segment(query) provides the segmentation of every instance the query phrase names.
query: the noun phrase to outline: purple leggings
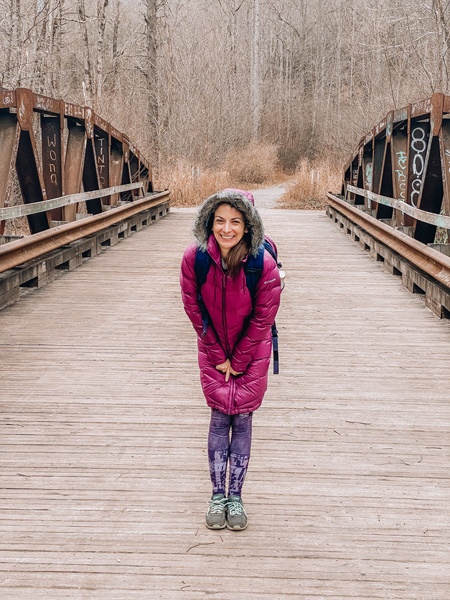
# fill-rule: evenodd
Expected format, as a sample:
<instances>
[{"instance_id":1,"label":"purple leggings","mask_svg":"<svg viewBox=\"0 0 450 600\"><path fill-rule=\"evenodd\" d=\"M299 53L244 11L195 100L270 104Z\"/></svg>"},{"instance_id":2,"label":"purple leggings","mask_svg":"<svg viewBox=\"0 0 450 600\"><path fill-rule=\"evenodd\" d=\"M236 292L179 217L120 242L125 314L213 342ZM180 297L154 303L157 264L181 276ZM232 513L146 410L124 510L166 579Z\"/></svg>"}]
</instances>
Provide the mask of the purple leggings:
<instances>
[{"instance_id":1,"label":"purple leggings","mask_svg":"<svg viewBox=\"0 0 450 600\"><path fill-rule=\"evenodd\" d=\"M228 460L230 464L229 483L228 495L236 495L240 496L247 470L250 456L252 428L252 413L233 415L228 415L212 409L208 441L208 452L211 482L213 487L213 494L220 493L225 494L227 466ZM230 439L230 428L231 430L231 442Z\"/></svg>"}]
</instances>

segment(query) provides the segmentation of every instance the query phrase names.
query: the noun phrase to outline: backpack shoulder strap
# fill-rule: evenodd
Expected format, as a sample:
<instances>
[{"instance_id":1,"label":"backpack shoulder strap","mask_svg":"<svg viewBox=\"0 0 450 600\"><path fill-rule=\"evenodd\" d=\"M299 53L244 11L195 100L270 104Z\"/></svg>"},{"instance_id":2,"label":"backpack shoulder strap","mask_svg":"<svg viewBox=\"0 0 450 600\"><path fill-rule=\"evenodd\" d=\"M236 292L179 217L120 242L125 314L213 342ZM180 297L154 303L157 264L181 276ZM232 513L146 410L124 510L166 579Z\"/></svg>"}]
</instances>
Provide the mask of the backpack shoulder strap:
<instances>
[{"instance_id":1,"label":"backpack shoulder strap","mask_svg":"<svg viewBox=\"0 0 450 600\"><path fill-rule=\"evenodd\" d=\"M194 268L197 280L198 288L200 294L201 289L205 282L211 265L211 258L207 251L197 248L195 258Z\"/></svg>"},{"instance_id":2,"label":"backpack shoulder strap","mask_svg":"<svg viewBox=\"0 0 450 600\"><path fill-rule=\"evenodd\" d=\"M264 252L266 249L274 259L278 266L280 266L277 259L277 254L272 245L266 238L259 248L257 256L250 256L247 261L245 269L246 279L246 283L251 295L252 303L254 302L257 284L262 275L264 263ZM279 374L278 332L275 321L271 327L273 354L273 366L274 374Z\"/></svg>"},{"instance_id":3,"label":"backpack shoulder strap","mask_svg":"<svg viewBox=\"0 0 450 600\"><path fill-rule=\"evenodd\" d=\"M259 247L257 256L250 255L248 258L244 268L245 272L246 280L246 284L251 296L252 302L253 304L256 293L256 288L259 281L262 275L264 263L264 253L265 247L262 243L260 247Z\"/></svg>"},{"instance_id":4,"label":"backpack shoulder strap","mask_svg":"<svg viewBox=\"0 0 450 600\"><path fill-rule=\"evenodd\" d=\"M202 335L205 335L209 324L209 316L201 295L201 290L206 280L211 264L211 256L204 250L197 248L195 257L194 270L196 275L198 290L198 299L201 311L203 328Z\"/></svg>"}]
</instances>

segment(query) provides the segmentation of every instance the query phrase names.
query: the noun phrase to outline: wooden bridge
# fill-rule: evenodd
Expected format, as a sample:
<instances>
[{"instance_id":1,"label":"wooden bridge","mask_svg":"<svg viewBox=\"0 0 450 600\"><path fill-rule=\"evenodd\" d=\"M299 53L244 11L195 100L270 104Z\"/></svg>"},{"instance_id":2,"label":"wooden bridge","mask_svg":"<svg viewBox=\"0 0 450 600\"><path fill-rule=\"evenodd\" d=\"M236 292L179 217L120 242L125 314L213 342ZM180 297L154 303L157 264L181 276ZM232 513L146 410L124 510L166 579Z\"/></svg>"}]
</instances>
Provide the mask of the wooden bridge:
<instances>
[{"instance_id":1,"label":"wooden bridge","mask_svg":"<svg viewBox=\"0 0 450 600\"><path fill-rule=\"evenodd\" d=\"M19 278L20 300L0 312L1 385L0 390L0 598L7 600L177 600L348 599L365 600L448 600L450 593L449 371L450 325L426 307L436 308L438 297L445 318L445 286L400 254L400 241L416 241L400 231L392 244L377 238L371 216L333 195L328 212L271 209L271 192L255 192L267 231L277 242L288 279L277 321L280 333L280 375L272 377L263 405L255 414L252 456L243 495L250 523L246 532L208 531L203 522L210 490L206 449L209 414L201 392L197 367L195 334L182 309L178 280L181 255L190 240L193 209L168 209L167 195L155 196L147 182L145 194L103 212L117 215L115 225L65 244L59 255L52 248L58 235L74 233L76 220L36 232L50 254L5 271L3 282ZM121 221L120 212L141 201L143 209ZM9 242L0 259L18 260ZM437 268L436 249L426 249L429 264ZM53 271L42 270L44 261L63 267ZM357 225L357 215L367 217L369 225ZM81 219L91 227L100 216ZM445 276L446 256L437 275ZM46 277L54 282L41 287Z\"/></svg>"}]
</instances>

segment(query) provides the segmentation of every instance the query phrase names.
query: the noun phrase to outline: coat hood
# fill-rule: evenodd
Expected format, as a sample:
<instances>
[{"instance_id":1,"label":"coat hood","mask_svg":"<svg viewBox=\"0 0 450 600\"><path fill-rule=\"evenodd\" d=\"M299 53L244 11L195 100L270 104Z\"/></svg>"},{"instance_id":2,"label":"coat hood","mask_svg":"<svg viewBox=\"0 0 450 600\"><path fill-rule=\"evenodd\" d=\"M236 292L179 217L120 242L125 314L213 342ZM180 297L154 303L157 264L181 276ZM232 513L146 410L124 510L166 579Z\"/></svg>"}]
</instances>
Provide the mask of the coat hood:
<instances>
[{"instance_id":1,"label":"coat hood","mask_svg":"<svg viewBox=\"0 0 450 600\"><path fill-rule=\"evenodd\" d=\"M264 230L262 220L258 211L252 202L253 196L248 192L232 189L227 189L214 194L205 200L200 207L193 225L193 232L200 248L206 251L209 238L211 234L211 219L215 211L220 204L226 203L243 213L245 224L249 231L251 239L250 253L256 256L260 245L264 242Z\"/></svg>"}]
</instances>

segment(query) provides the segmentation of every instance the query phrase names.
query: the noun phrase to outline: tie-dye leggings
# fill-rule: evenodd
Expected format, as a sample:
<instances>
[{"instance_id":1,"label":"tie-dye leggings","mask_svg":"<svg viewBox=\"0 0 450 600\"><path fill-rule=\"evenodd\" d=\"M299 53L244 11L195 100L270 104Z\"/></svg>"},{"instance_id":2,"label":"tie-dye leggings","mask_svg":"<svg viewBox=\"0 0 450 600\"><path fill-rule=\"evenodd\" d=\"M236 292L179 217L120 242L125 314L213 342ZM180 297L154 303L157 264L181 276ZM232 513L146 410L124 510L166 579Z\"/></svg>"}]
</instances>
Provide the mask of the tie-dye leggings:
<instances>
[{"instance_id":1,"label":"tie-dye leggings","mask_svg":"<svg viewBox=\"0 0 450 600\"><path fill-rule=\"evenodd\" d=\"M210 474L213 490L213 494L220 493L226 494L226 476L228 459L230 467L228 495L240 495L246 474L250 456L252 428L252 413L233 415L227 415L212 408L208 442L208 451ZM231 430L231 442L230 439L230 428Z\"/></svg>"}]
</instances>

